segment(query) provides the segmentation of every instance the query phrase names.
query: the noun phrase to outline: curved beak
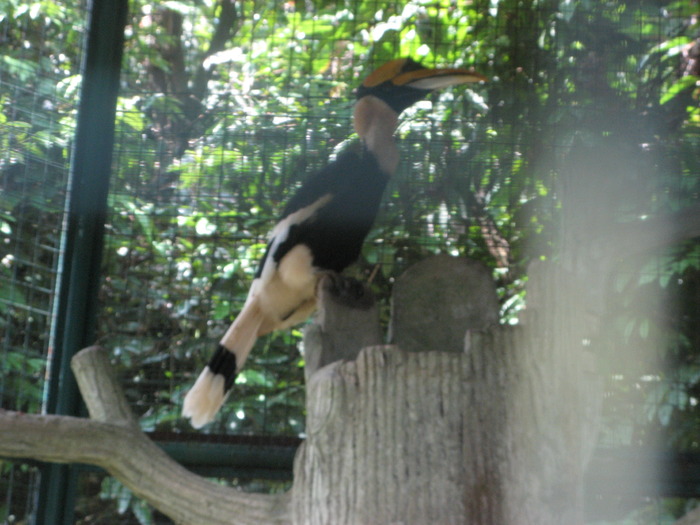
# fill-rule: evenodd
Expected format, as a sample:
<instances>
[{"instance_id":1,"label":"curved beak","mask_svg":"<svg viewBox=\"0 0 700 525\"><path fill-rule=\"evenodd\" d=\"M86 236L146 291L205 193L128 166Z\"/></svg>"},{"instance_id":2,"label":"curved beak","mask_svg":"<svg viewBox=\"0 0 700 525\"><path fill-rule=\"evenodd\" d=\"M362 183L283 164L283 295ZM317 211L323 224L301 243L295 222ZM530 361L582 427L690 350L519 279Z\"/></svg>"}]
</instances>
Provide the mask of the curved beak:
<instances>
[{"instance_id":1,"label":"curved beak","mask_svg":"<svg viewBox=\"0 0 700 525\"><path fill-rule=\"evenodd\" d=\"M420 69L399 74L392 79L392 83L398 86L407 86L413 88L424 90L433 90L455 85L467 83L485 82L488 79L484 76L471 70L462 68L446 68L444 69Z\"/></svg>"}]
</instances>

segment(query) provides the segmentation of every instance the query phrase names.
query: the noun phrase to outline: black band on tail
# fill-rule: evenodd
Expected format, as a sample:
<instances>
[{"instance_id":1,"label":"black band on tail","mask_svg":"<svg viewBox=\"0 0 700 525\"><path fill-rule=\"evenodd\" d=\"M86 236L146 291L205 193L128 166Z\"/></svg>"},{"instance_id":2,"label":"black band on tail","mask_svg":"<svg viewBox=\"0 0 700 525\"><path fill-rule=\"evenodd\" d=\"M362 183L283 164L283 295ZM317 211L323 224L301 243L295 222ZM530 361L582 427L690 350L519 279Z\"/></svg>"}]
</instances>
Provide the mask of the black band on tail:
<instances>
[{"instance_id":1,"label":"black band on tail","mask_svg":"<svg viewBox=\"0 0 700 525\"><path fill-rule=\"evenodd\" d=\"M224 389L226 393L232 386L237 374L236 365L236 355L221 345L218 345L217 349L208 364L210 371L215 374L222 375L225 380Z\"/></svg>"}]
</instances>

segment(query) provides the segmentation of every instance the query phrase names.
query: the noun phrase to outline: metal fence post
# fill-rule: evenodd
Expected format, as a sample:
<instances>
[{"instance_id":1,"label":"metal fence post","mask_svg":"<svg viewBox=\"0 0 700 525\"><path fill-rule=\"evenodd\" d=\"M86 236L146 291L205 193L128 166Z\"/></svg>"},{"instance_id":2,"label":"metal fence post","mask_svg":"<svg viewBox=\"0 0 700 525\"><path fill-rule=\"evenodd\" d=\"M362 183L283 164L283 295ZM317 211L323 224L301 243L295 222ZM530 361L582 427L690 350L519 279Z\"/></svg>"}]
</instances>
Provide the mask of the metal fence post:
<instances>
[{"instance_id":1,"label":"metal fence post","mask_svg":"<svg viewBox=\"0 0 700 525\"><path fill-rule=\"evenodd\" d=\"M81 69L82 82L75 138L72 151L62 248L62 254L51 338L51 353L44 405L46 414L78 415L81 407L79 393L70 369L70 359L77 351L93 342L95 318L101 261L114 136L114 121L128 5L127 0L90 0L88 4L88 23ZM48 465L42 469L35 522L39 525L72 524L77 476L74 466Z\"/></svg>"}]
</instances>

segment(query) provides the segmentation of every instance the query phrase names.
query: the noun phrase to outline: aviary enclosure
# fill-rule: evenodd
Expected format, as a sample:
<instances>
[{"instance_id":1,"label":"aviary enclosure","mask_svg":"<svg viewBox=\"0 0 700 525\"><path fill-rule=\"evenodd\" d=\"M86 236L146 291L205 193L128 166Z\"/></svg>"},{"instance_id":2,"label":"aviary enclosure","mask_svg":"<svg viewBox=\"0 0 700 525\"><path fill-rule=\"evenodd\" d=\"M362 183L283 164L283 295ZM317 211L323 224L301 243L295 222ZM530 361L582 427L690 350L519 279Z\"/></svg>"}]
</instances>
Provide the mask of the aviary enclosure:
<instances>
[{"instance_id":1,"label":"aviary enclosure","mask_svg":"<svg viewBox=\"0 0 700 525\"><path fill-rule=\"evenodd\" d=\"M111 169L87 177L108 181L107 209L89 214L83 254L100 261L100 274L86 274L80 291L61 290L71 244L65 212L79 141L76 137L82 62L90 51L84 30L92 11L120 29L119 15L101 0L89 5L66 2L0 0L0 241L0 407L30 413L80 413L61 374L60 349L67 320L60 310L61 292L89 297L80 335L107 348L142 430L192 469L250 491L279 492L290 486L292 454L305 432L302 328L263 337L236 383L235 392L214 423L195 433L180 416L182 399L233 315L241 308L269 230L290 192L352 139L350 120L356 85L379 63L408 55L428 65L475 67L490 82L437 94L406 112L398 131L401 164L384 197L379 217L351 274L369 284L379 299L381 319L389 319L391 286L407 268L433 254L468 257L485 263L497 285L501 324L516 326L535 298L525 293L534 263L559 263L587 284L576 291L581 302L595 306L585 313L591 336L580 340L594 355L604 387L601 426L584 493L587 523L672 523L693 508L700 493L700 307L700 107L700 40L697 5L688 1L475 0L471 2L271 2L220 0L129 4L125 22L114 136L87 137L88 150L113 151ZM5 523L170 523L113 479L88 466L54 467L31 461L0 462L0 519ZM636 243L635 231L669 217L684 228L646 243ZM646 477L630 480L624 474L640 463L651 465ZM99 64L115 60L115 49L92 50ZM99 102L79 110L101 119ZM598 264L605 250L616 256ZM60 519L45 510L61 507ZM626 235L610 234L621 224Z\"/></svg>"}]
</instances>

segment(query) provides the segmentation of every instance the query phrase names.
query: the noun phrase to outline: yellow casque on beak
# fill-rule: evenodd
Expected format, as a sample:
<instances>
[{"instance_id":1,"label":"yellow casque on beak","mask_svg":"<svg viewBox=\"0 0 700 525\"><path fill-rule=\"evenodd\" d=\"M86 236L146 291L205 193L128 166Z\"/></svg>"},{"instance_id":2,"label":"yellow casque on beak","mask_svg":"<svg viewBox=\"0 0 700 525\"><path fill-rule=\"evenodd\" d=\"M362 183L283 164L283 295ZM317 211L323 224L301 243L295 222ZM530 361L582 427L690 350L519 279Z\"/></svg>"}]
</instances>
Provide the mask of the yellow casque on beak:
<instances>
[{"instance_id":1,"label":"yellow casque on beak","mask_svg":"<svg viewBox=\"0 0 700 525\"><path fill-rule=\"evenodd\" d=\"M435 69L427 68L409 58L390 60L372 72L364 81L357 91L358 100L368 96L373 96L383 101L397 114L428 95L432 91L454 85L485 81L485 77L471 70L462 68L446 68Z\"/></svg>"},{"instance_id":2,"label":"yellow casque on beak","mask_svg":"<svg viewBox=\"0 0 700 525\"><path fill-rule=\"evenodd\" d=\"M486 77L473 71L462 68L447 68L443 69L417 68L418 64L408 59L397 59L388 62L371 73L363 83L364 87L371 88L390 81L393 85L412 87L418 89L431 90L464 83L487 81Z\"/></svg>"},{"instance_id":3,"label":"yellow casque on beak","mask_svg":"<svg viewBox=\"0 0 700 525\"><path fill-rule=\"evenodd\" d=\"M396 85L410 86L417 89L432 90L465 83L472 83L486 81L486 77L476 72L461 68L449 68L445 69L425 69L407 72L399 75L391 80Z\"/></svg>"}]
</instances>

